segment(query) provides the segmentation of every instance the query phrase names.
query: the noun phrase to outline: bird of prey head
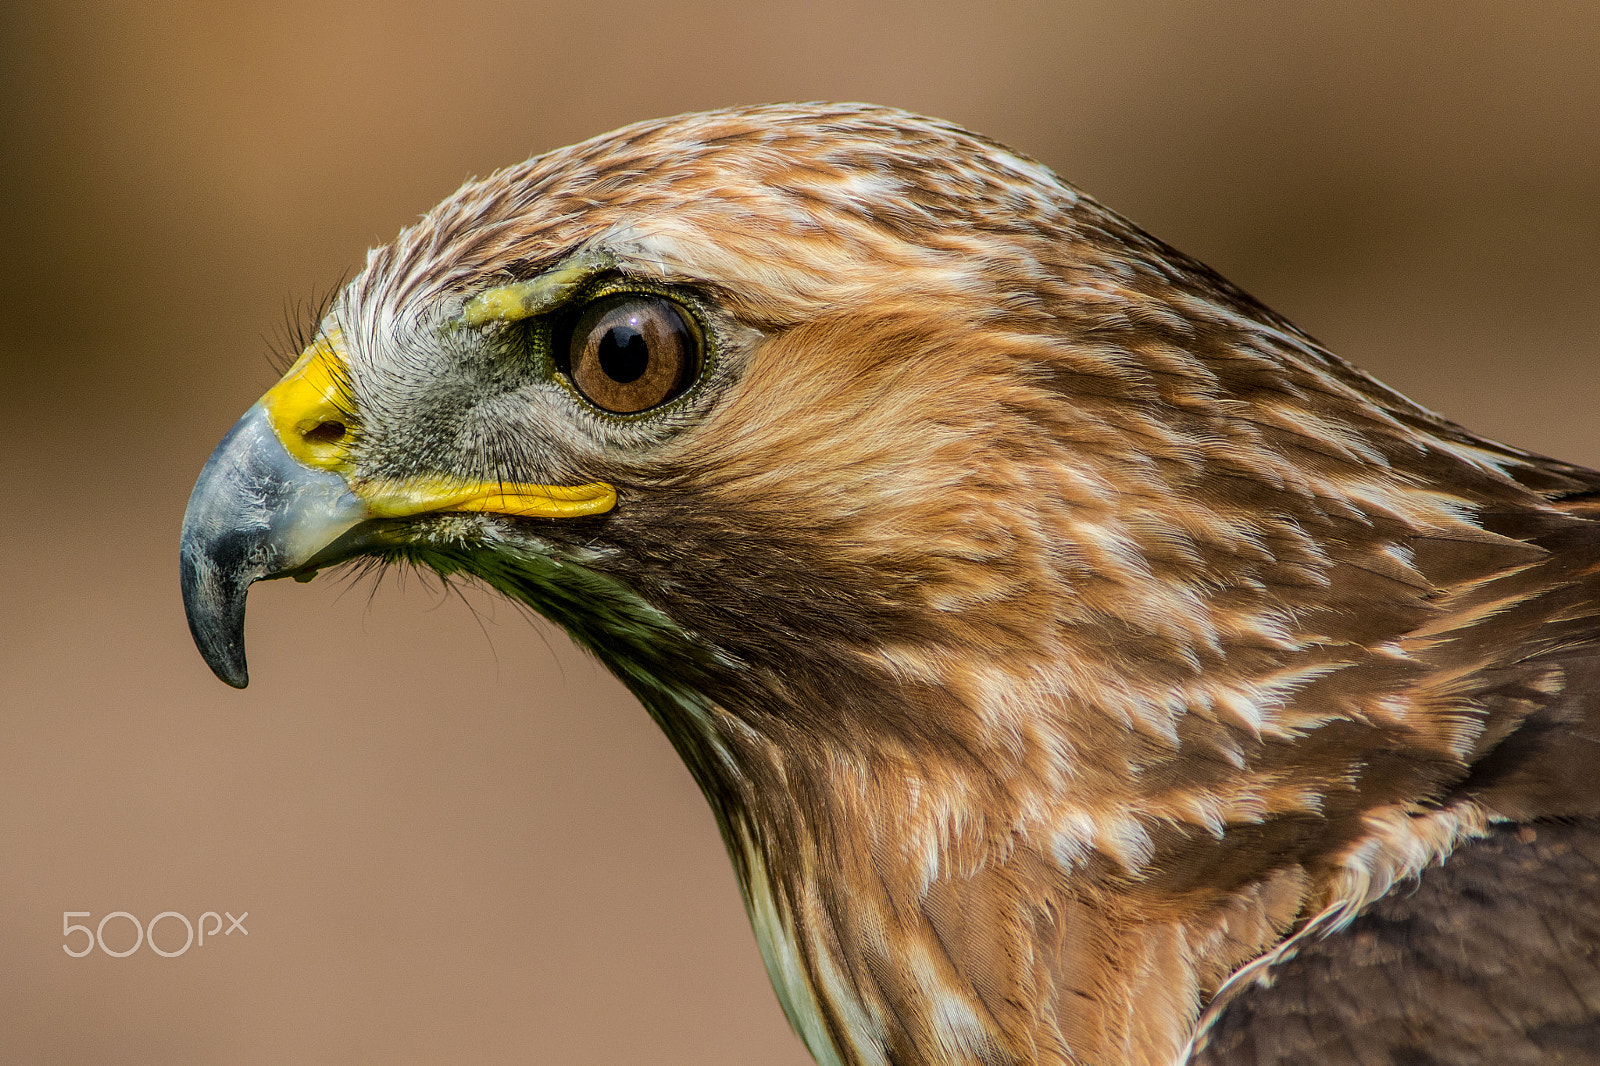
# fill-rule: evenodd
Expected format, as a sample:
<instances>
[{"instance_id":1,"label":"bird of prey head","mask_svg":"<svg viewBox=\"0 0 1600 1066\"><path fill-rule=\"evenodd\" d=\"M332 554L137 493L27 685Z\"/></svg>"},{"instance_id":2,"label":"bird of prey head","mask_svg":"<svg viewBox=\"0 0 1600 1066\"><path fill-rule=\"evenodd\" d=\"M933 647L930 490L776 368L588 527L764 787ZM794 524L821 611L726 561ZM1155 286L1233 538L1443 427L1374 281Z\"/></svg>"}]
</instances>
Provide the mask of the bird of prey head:
<instances>
[{"instance_id":1,"label":"bird of prey head","mask_svg":"<svg viewBox=\"0 0 1600 1066\"><path fill-rule=\"evenodd\" d=\"M1494 843L1520 862L1538 850L1538 818L1590 828L1600 805L1596 680L1600 673L1600 475L1477 438L1367 378L1200 264L1153 239L1023 155L943 122L862 105L784 105L695 114L632 126L471 182L366 261L293 369L242 418L205 465L184 522L181 574L192 631L209 664L241 687L246 587L366 555L475 578L555 620L633 690L685 759L720 821L769 973L790 1021L822 1064L1391 1061L1302 1055L1249 1021L1298 1011L1283 989L1406 878L1450 895L1443 857ZM1391 965L1381 994L1341 1016L1351 1045L1443 1025ZM1305 1018L1356 988L1360 960L1335 953L1323 986L1306 976Z\"/></svg>"}]
</instances>

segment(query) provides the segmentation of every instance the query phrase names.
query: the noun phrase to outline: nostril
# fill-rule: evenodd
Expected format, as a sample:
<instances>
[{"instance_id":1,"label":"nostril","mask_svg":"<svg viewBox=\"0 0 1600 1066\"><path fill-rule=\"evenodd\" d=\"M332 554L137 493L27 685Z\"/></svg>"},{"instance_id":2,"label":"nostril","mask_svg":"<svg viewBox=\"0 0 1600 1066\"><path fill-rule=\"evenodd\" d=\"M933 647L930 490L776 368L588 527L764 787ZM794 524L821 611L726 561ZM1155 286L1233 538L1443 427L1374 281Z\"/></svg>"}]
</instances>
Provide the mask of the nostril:
<instances>
[{"instance_id":1,"label":"nostril","mask_svg":"<svg viewBox=\"0 0 1600 1066\"><path fill-rule=\"evenodd\" d=\"M303 437L308 443L329 445L341 443L347 434L347 427L340 421L325 421L304 432Z\"/></svg>"}]
</instances>

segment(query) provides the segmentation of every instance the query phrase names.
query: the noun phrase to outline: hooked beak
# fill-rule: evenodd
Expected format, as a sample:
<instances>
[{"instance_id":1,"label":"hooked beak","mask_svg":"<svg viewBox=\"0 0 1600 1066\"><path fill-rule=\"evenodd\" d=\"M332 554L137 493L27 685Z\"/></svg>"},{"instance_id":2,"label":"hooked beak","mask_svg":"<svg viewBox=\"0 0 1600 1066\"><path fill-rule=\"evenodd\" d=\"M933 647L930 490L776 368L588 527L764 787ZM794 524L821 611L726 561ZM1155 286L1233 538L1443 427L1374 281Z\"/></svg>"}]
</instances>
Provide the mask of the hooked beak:
<instances>
[{"instance_id":1,"label":"hooked beak","mask_svg":"<svg viewBox=\"0 0 1600 1066\"><path fill-rule=\"evenodd\" d=\"M368 517L365 506L350 491L342 477L333 471L312 469L294 460L274 432L262 403L258 402L236 423L207 460L188 502L180 540L180 571L183 599L191 633L205 661L222 681L241 689L249 683L243 636L247 588L254 582L299 568Z\"/></svg>"},{"instance_id":2,"label":"hooked beak","mask_svg":"<svg viewBox=\"0 0 1600 1066\"><path fill-rule=\"evenodd\" d=\"M362 481L356 477L347 451L356 429L348 398L337 394L347 376L337 334L316 342L277 384L235 424L206 461L188 502L180 540L180 577L190 631L203 658L220 680L240 689L249 683L243 633L247 590L255 581L293 575L306 580L319 568L353 558L384 543L382 520L440 511L490 512L522 517L563 518L602 513L616 505L616 491L609 485L552 486L466 479L444 474L398 480Z\"/></svg>"}]
</instances>

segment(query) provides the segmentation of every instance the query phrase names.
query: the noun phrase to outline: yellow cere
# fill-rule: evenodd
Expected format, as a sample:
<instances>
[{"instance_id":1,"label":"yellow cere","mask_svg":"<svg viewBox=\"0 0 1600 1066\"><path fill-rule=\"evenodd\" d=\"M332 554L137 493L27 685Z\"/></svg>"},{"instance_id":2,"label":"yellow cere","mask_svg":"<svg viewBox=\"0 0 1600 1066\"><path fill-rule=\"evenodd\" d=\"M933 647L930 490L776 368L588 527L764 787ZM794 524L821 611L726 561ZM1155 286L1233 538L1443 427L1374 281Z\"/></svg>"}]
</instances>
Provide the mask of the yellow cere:
<instances>
[{"instance_id":1,"label":"yellow cere","mask_svg":"<svg viewBox=\"0 0 1600 1066\"><path fill-rule=\"evenodd\" d=\"M332 331L310 346L261 401L276 435L293 458L310 467L334 471L344 476L353 495L363 502L370 518L400 517L438 511L492 512L514 516L564 518L604 513L616 506L616 490L608 484L596 483L574 486L553 486L432 476L398 481L352 482L347 446L356 428L352 423L351 400L342 394L345 371L339 332Z\"/></svg>"},{"instance_id":2,"label":"yellow cere","mask_svg":"<svg viewBox=\"0 0 1600 1066\"><path fill-rule=\"evenodd\" d=\"M347 453L346 443L355 427L348 425L348 402L340 403L344 368L340 350L340 333L334 331L322 336L306 350L278 383L265 394L262 401L274 431L290 454L305 465L322 469L338 469L345 464Z\"/></svg>"}]
</instances>

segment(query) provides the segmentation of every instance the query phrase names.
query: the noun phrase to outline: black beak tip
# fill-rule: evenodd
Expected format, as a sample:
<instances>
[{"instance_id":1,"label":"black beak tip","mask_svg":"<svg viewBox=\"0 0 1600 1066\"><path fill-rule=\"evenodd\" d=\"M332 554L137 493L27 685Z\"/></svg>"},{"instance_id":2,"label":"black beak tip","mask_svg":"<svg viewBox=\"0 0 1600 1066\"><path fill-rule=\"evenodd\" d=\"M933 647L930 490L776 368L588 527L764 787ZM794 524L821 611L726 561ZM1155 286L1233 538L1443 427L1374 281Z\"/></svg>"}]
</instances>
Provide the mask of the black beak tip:
<instances>
[{"instance_id":1,"label":"black beak tip","mask_svg":"<svg viewBox=\"0 0 1600 1066\"><path fill-rule=\"evenodd\" d=\"M234 688L243 689L249 684L244 639L246 592L255 575L241 572L241 567L216 566L216 561L192 550L186 543L181 560L181 585L188 624L196 646L207 664L218 678Z\"/></svg>"},{"instance_id":2,"label":"black beak tip","mask_svg":"<svg viewBox=\"0 0 1600 1066\"><path fill-rule=\"evenodd\" d=\"M244 689L249 685L248 671L243 651L241 647L225 661L217 659L207 659L208 663L217 677L225 683L236 689Z\"/></svg>"}]
</instances>

